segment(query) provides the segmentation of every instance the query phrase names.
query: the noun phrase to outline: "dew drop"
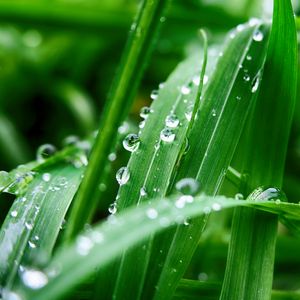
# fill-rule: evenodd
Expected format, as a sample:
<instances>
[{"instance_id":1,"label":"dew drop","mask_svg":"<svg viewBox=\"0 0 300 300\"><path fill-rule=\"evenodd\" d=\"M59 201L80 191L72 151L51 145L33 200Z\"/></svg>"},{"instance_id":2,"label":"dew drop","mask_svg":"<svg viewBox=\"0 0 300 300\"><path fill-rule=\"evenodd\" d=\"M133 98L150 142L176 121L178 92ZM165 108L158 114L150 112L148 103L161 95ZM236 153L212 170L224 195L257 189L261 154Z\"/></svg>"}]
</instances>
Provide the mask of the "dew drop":
<instances>
[{"instance_id":1,"label":"dew drop","mask_svg":"<svg viewBox=\"0 0 300 300\"><path fill-rule=\"evenodd\" d=\"M241 96L236 96L236 100L241 100Z\"/></svg>"},{"instance_id":2,"label":"dew drop","mask_svg":"<svg viewBox=\"0 0 300 300\"><path fill-rule=\"evenodd\" d=\"M187 111L186 113L185 111L185 116L188 121L190 122L192 117L192 111Z\"/></svg>"},{"instance_id":3,"label":"dew drop","mask_svg":"<svg viewBox=\"0 0 300 300\"><path fill-rule=\"evenodd\" d=\"M249 82L250 80L250 76L247 74L245 74L243 78L245 80L243 81Z\"/></svg>"},{"instance_id":4,"label":"dew drop","mask_svg":"<svg viewBox=\"0 0 300 300\"><path fill-rule=\"evenodd\" d=\"M261 42L262 41L264 37L263 33L259 30L256 30L253 35L253 40L257 42Z\"/></svg>"},{"instance_id":5,"label":"dew drop","mask_svg":"<svg viewBox=\"0 0 300 300\"><path fill-rule=\"evenodd\" d=\"M156 219L158 215L158 212L153 208L149 208L146 212L147 217L150 219Z\"/></svg>"},{"instance_id":6,"label":"dew drop","mask_svg":"<svg viewBox=\"0 0 300 300\"><path fill-rule=\"evenodd\" d=\"M177 116L175 115L177 114L172 113L168 115L165 120L165 124L167 127L174 128L178 127L179 123L179 120Z\"/></svg>"},{"instance_id":7,"label":"dew drop","mask_svg":"<svg viewBox=\"0 0 300 300\"><path fill-rule=\"evenodd\" d=\"M183 178L177 182L175 186L176 190L185 195L196 195L199 191L199 182L193 178Z\"/></svg>"},{"instance_id":8,"label":"dew drop","mask_svg":"<svg viewBox=\"0 0 300 300\"><path fill-rule=\"evenodd\" d=\"M144 128L145 124L145 120L143 120L139 123L139 127L140 129Z\"/></svg>"},{"instance_id":9,"label":"dew drop","mask_svg":"<svg viewBox=\"0 0 300 300\"><path fill-rule=\"evenodd\" d=\"M249 21L249 25L252 27L258 25L260 22L260 20L256 18L251 18Z\"/></svg>"},{"instance_id":10,"label":"dew drop","mask_svg":"<svg viewBox=\"0 0 300 300\"><path fill-rule=\"evenodd\" d=\"M150 107L144 106L146 107L142 107L140 111L140 117L144 119L147 119L150 114L151 112L152 114L152 111Z\"/></svg>"},{"instance_id":11,"label":"dew drop","mask_svg":"<svg viewBox=\"0 0 300 300\"><path fill-rule=\"evenodd\" d=\"M48 158L55 154L56 150L56 147L51 144L44 144L39 147L37 151L37 160L38 162L42 162Z\"/></svg>"},{"instance_id":12,"label":"dew drop","mask_svg":"<svg viewBox=\"0 0 300 300\"><path fill-rule=\"evenodd\" d=\"M36 244L34 242L30 241L28 241L28 243L29 247L33 249L36 248Z\"/></svg>"},{"instance_id":13,"label":"dew drop","mask_svg":"<svg viewBox=\"0 0 300 300\"><path fill-rule=\"evenodd\" d=\"M191 90L191 88L187 85L183 85L185 86L182 86L180 90L183 95L186 95L190 94Z\"/></svg>"},{"instance_id":14,"label":"dew drop","mask_svg":"<svg viewBox=\"0 0 300 300\"><path fill-rule=\"evenodd\" d=\"M245 29L245 25L243 24L239 24L237 27L237 31L240 32L244 30Z\"/></svg>"},{"instance_id":15,"label":"dew drop","mask_svg":"<svg viewBox=\"0 0 300 300\"><path fill-rule=\"evenodd\" d=\"M10 300L23 300L23 299L20 295L15 292L10 291L6 289L3 289L1 295L2 296L1 299Z\"/></svg>"},{"instance_id":16,"label":"dew drop","mask_svg":"<svg viewBox=\"0 0 300 300\"><path fill-rule=\"evenodd\" d=\"M111 214L115 214L117 211L117 203L115 202L113 203L111 203L108 209L109 213Z\"/></svg>"},{"instance_id":17,"label":"dew drop","mask_svg":"<svg viewBox=\"0 0 300 300\"><path fill-rule=\"evenodd\" d=\"M144 187L143 186L140 190L140 196L144 197L147 196L146 188Z\"/></svg>"},{"instance_id":18,"label":"dew drop","mask_svg":"<svg viewBox=\"0 0 300 300\"><path fill-rule=\"evenodd\" d=\"M28 222L25 222L25 226L27 230L32 230L33 226L32 223Z\"/></svg>"},{"instance_id":19,"label":"dew drop","mask_svg":"<svg viewBox=\"0 0 300 300\"><path fill-rule=\"evenodd\" d=\"M80 140L78 136L73 135L69 135L71 136L68 136L65 138L64 139L62 143L62 144L64 147L76 145Z\"/></svg>"},{"instance_id":20,"label":"dew drop","mask_svg":"<svg viewBox=\"0 0 300 300\"><path fill-rule=\"evenodd\" d=\"M246 58L249 62L250 61L252 60L252 56L251 55L247 55Z\"/></svg>"},{"instance_id":21,"label":"dew drop","mask_svg":"<svg viewBox=\"0 0 300 300\"><path fill-rule=\"evenodd\" d=\"M160 89L164 88L165 84L166 83L162 82L159 84L159 89Z\"/></svg>"},{"instance_id":22,"label":"dew drop","mask_svg":"<svg viewBox=\"0 0 300 300\"><path fill-rule=\"evenodd\" d=\"M212 111L212 115L214 118L217 114L215 109L213 109Z\"/></svg>"},{"instance_id":23,"label":"dew drop","mask_svg":"<svg viewBox=\"0 0 300 300\"><path fill-rule=\"evenodd\" d=\"M158 96L158 90L153 90L150 95L150 97L152 100L156 100Z\"/></svg>"},{"instance_id":24,"label":"dew drop","mask_svg":"<svg viewBox=\"0 0 300 300\"><path fill-rule=\"evenodd\" d=\"M119 184L119 185L123 185L127 183L130 177L130 175L129 171L127 167L122 167L117 171L116 175L116 179Z\"/></svg>"},{"instance_id":25,"label":"dew drop","mask_svg":"<svg viewBox=\"0 0 300 300\"><path fill-rule=\"evenodd\" d=\"M247 199L255 201L272 201L276 200L287 201L287 199L285 193L280 189L276 187L259 187L253 191L248 197Z\"/></svg>"},{"instance_id":26,"label":"dew drop","mask_svg":"<svg viewBox=\"0 0 300 300\"><path fill-rule=\"evenodd\" d=\"M243 200L244 199L244 195L240 193L237 193L235 196L235 200Z\"/></svg>"},{"instance_id":27,"label":"dew drop","mask_svg":"<svg viewBox=\"0 0 300 300\"><path fill-rule=\"evenodd\" d=\"M25 269L24 272L21 273L21 278L24 284L28 287L32 289L39 289L45 286L48 282L48 278L45 273L35 269Z\"/></svg>"},{"instance_id":28,"label":"dew drop","mask_svg":"<svg viewBox=\"0 0 300 300\"><path fill-rule=\"evenodd\" d=\"M128 134L123 141L123 147L127 150L131 152L133 152L137 150L140 144L140 140L138 135L134 134Z\"/></svg>"},{"instance_id":29,"label":"dew drop","mask_svg":"<svg viewBox=\"0 0 300 300\"><path fill-rule=\"evenodd\" d=\"M80 235L76 240L76 249L79 255L85 256L89 254L90 251L94 245L92 240L90 238Z\"/></svg>"},{"instance_id":30,"label":"dew drop","mask_svg":"<svg viewBox=\"0 0 300 300\"><path fill-rule=\"evenodd\" d=\"M49 173L43 173L42 177L43 181L48 182L49 182L51 178L51 174Z\"/></svg>"},{"instance_id":31,"label":"dew drop","mask_svg":"<svg viewBox=\"0 0 300 300\"><path fill-rule=\"evenodd\" d=\"M108 155L108 160L112 162L115 161L117 157L116 153L113 152Z\"/></svg>"},{"instance_id":32,"label":"dew drop","mask_svg":"<svg viewBox=\"0 0 300 300\"><path fill-rule=\"evenodd\" d=\"M160 139L165 142L170 143L174 141L175 139L175 133L171 130L173 129L165 128L161 131L160 135Z\"/></svg>"},{"instance_id":33,"label":"dew drop","mask_svg":"<svg viewBox=\"0 0 300 300\"><path fill-rule=\"evenodd\" d=\"M16 210L14 210L9 214L13 217L17 217L18 213Z\"/></svg>"},{"instance_id":34,"label":"dew drop","mask_svg":"<svg viewBox=\"0 0 300 300\"><path fill-rule=\"evenodd\" d=\"M254 93L258 90L260 82L260 73L258 73L258 74L253 80L251 86L251 92Z\"/></svg>"},{"instance_id":35,"label":"dew drop","mask_svg":"<svg viewBox=\"0 0 300 300\"><path fill-rule=\"evenodd\" d=\"M219 203L213 203L212 208L214 211L220 211L222 207L221 206Z\"/></svg>"},{"instance_id":36,"label":"dew drop","mask_svg":"<svg viewBox=\"0 0 300 300\"><path fill-rule=\"evenodd\" d=\"M128 132L129 126L130 125L126 122L124 122L120 127L119 125L118 132L118 133L122 134L126 134L124 133Z\"/></svg>"}]
</instances>

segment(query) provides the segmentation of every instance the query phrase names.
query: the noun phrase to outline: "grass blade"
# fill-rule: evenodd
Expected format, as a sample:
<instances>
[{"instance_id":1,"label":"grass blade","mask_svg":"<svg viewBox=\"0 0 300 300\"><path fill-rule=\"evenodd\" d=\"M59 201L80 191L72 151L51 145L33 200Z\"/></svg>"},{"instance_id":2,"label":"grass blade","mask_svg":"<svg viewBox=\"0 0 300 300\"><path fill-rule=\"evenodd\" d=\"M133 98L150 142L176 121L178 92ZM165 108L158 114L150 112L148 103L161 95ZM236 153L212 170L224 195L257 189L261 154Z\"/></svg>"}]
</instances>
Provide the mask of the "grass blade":
<instances>
[{"instance_id":1,"label":"grass blade","mask_svg":"<svg viewBox=\"0 0 300 300\"><path fill-rule=\"evenodd\" d=\"M118 128L130 110L134 95L139 84L145 65L153 47L154 41L159 28L161 18L168 0L158 1L160 0L145 0L142 5L139 12L136 23L133 24L133 30L124 53L120 70L112 86L109 99L104 109L100 123L99 132L93 147L88 167L74 203L74 206L71 213L67 230L66 240L73 238L83 227L93 212L94 205L93 204L97 199L97 195L99 194L98 183L104 175L104 167L108 156L116 140L115 136Z\"/></svg>"},{"instance_id":2,"label":"grass blade","mask_svg":"<svg viewBox=\"0 0 300 300\"><path fill-rule=\"evenodd\" d=\"M273 22L262 84L257 104L245 135L247 141L241 145L244 157L244 165L240 166L243 173L249 174L243 193L249 193L253 188L263 185L281 187L288 140L295 102L297 69L297 42L294 17L290 1L279 1L275 0ZM270 299L273 277L273 269L275 253L275 245L277 233L277 217L260 212L237 209L234 216L232 233L224 282L222 290L221 299ZM256 123L262 120L261 124ZM269 141L266 143L266 136ZM264 118L260 119L263 114Z\"/></svg>"}]
</instances>

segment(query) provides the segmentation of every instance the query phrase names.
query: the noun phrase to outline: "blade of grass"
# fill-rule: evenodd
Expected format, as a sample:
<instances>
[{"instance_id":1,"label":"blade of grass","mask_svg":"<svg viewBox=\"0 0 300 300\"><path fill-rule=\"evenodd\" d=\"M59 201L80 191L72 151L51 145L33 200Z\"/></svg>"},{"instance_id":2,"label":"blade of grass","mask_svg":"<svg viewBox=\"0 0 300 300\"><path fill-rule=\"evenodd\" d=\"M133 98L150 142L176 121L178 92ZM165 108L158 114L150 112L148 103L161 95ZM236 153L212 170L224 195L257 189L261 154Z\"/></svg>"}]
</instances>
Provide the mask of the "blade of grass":
<instances>
[{"instance_id":1,"label":"blade of grass","mask_svg":"<svg viewBox=\"0 0 300 300\"><path fill-rule=\"evenodd\" d=\"M133 30L129 38L121 63L121 67L113 84L111 90L109 97L102 114L98 134L91 153L90 162L79 190L72 209L66 235L66 241L70 241L83 227L92 214L93 204L97 199L99 182L103 176L104 168L108 156L115 142L117 129L127 115L131 107L134 96L139 84L146 64L154 44L155 39L161 23L161 18L164 14L165 7L169 0L144 0L140 9L135 23L133 23Z\"/></svg>"},{"instance_id":2,"label":"blade of grass","mask_svg":"<svg viewBox=\"0 0 300 300\"><path fill-rule=\"evenodd\" d=\"M262 85L256 107L245 136L246 141L241 146L244 158L243 173L249 174L244 193L249 193L253 188L263 185L271 185L281 187L287 146L294 107L296 91L297 63L297 43L294 16L291 3L287 0L281 1L275 0L274 5L273 21ZM237 209L234 216L232 228L232 233L224 282L220 299L269 299L271 294L276 237L277 233L277 218L268 214L251 210Z\"/></svg>"},{"instance_id":3,"label":"blade of grass","mask_svg":"<svg viewBox=\"0 0 300 300\"><path fill-rule=\"evenodd\" d=\"M150 204L145 202L136 208L131 208L118 215L108 218L107 221L92 228L78 236L76 241L61 248L51 262L43 271L39 271L39 275L44 277L43 285L36 289L31 289L33 281L25 281L25 285L19 284L13 292L25 299L41 299L46 300L50 299L54 300L62 297L67 293L76 285L95 272L95 268L102 268L110 262L116 259L121 254L123 250L140 242L156 232L164 230L169 226L173 226L187 218L192 218L210 211L215 211L236 206L245 206L259 208L266 208L280 214L285 214L286 218L300 219L300 205L296 204L272 201L266 201L262 200L257 202L250 200L245 201L227 198L223 196L212 197L204 195L195 196L192 201L187 202L184 207L178 208L176 202L183 196L173 196L165 199L157 198ZM168 223L164 222L168 219Z\"/></svg>"}]
</instances>

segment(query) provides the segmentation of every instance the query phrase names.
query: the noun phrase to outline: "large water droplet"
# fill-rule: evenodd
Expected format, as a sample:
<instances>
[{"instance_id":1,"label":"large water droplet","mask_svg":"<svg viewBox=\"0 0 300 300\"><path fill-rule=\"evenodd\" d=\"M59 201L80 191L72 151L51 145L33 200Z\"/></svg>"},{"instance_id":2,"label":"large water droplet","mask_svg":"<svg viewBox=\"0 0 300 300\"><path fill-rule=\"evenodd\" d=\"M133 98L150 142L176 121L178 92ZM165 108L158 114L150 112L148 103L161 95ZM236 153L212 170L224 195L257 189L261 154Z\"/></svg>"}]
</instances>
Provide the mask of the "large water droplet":
<instances>
[{"instance_id":1,"label":"large water droplet","mask_svg":"<svg viewBox=\"0 0 300 300\"><path fill-rule=\"evenodd\" d=\"M170 143L174 141L175 139L175 134L172 130L168 128L164 128L161 132L160 135L160 139L165 142Z\"/></svg>"},{"instance_id":2,"label":"large water droplet","mask_svg":"<svg viewBox=\"0 0 300 300\"><path fill-rule=\"evenodd\" d=\"M137 150L140 144L140 140L138 135L134 134L128 134L123 141L123 147L127 150L131 152L133 152Z\"/></svg>"},{"instance_id":3,"label":"large water droplet","mask_svg":"<svg viewBox=\"0 0 300 300\"><path fill-rule=\"evenodd\" d=\"M48 282L48 278L46 274L39 270L33 269L25 269L24 272L21 273L21 278L24 284L28 287L32 289L39 289L45 286Z\"/></svg>"},{"instance_id":4,"label":"large water droplet","mask_svg":"<svg viewBox=\"0 0 300 300\"><path fill-rule=\"evenodd\" d=\"M255 201L269 201L276 200L287 201L287 199L285 193L280 189L276 187L260 187L256 189L255 189L248 197L247 199Z\"/></svg>"},{"instance_id":5,"label":"large water droplet","mask_svg":"<svg viewBox=\"0 0 300 300\"><path fill-rule=\"evenodd\" d=\"M55 154L56 150L56 147L51 144L44 144L39 147L37 151L37 161L40 162L45 162L43 161Z\"/></svg>"},{"instance_id":6,"label":"large water droplet","mask_svg":"<svg viewBox=\"0 0 300 300\"><path fill-rule=\"evenodd\" d=\"M176 190L185 195L195 195L199 192L199 188L200 186L198 181L193 178L183 178L177 182L175 186Z\"/></svg>"},{"instance_id":7,"label":"large water droplet","mask_svg":"<svg viewBox=\"0 0 300 300\"><path fill-rule=\"evenodd\" d=\"M150 113L152 113L152 109L150 107L144 106L146 107L142 107L140 111L140 117L144 119L147 119Z\"/></svg>"},{"instance_id":8,"label":"large water droplet","mask_svg":"<svg viewBox=\"0 0 300 300\"><path fill-rule=\"evenodd\" d=\"M253 40L257 42L261 42L262 41L264 37L263 33L259 30L256 30L253 34Z\"/></svg>"},{"instance_id":9,"label":"large water droplet","mask_svg":"<svg viewBox=\"0 0 300 300\"><path fill-rule=\"evenodd\" d=\"M179 124L179 120L177 116L175 115L177 114L172 113L168 115L165 120L165 125L168 127L172 128L176 128Z\"/></svg>"},{"instance_id":10,"label":"large water droplet","mask_svg":"<svg viewBox=\"0 0 300 300\"><path fill-rule=\"evenodd\" d=\"M116 180L118 181L119 185L123 185L127 183L130 177L130 173L127 167L123 167L119 169L116 174Z\"/></svg>"}]
</instances>

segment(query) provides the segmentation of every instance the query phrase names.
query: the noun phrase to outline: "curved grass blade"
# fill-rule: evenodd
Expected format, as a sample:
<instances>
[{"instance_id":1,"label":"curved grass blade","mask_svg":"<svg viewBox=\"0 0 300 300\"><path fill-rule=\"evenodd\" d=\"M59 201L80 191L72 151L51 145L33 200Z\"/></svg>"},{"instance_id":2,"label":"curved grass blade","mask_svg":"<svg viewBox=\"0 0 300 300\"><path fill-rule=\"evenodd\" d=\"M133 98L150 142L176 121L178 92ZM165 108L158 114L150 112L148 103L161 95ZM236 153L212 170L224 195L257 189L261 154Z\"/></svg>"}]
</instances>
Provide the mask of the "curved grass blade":
<instances>
[{"instance_id":1,"label":"curved grass blade","mask_svg":"<svg viewBox=\"0 0 300 300\"><path fill-rule=\"evenodd\" d=\"M137 20L133 25L133 29L129 38L122 60L120 69L113 83L108 101L103 112L99 128L99 133L97 136L91 153L90 162L79 190L72 209L66 235L67 242L74 237L82 228L91 215L92 209L99 193L98 185L104 175L104 166L110 152L116 141L116 137L117 129L127 115L131 107L135 93L139 84L147 61L153 47L154 41L158 32L161 22L160 20L164 13L165 8L169 0L144 0L137 16Z\"/></svg>"},{"instance_id":2,"label":"curved grass blade","mask_svg":"<svg viewBox=\"0 0 300 300\"><path fill-rule=\"evenodd\" d=\"M95 268L102 268L110 262L116 259L122 252L125 248L131 247L144 240L151 235L182 222L187 218L192 218L202 214L206 214L210 211L219 211L223 209L238 206L243 206L259 208L265 208L279 214L284 213L286 218L300 219L300 205L273 201L236 200L220 196L215 197L203 195L189 198L183 207L178 207L178 201L182 201L182 196L174 196L164 199L159 198L153 201L152 204L144 203L136 208L131 208L121 214L111 217L105 222L85 232L78 236L75 242L60 249L56 255L45 269L39 271L38 275L45 279L39 288L33 289L31 288L34 281L28 280L24 282L24 273L23 276L23 284L21 281L14 291L9 291L21 296L23 299L27 299L38 300L36 299L51 300L60 299L76 285L95 272Z\"/></svg>"},{"instance_id":3,"label":"curved grass blade","mask_svg":"<svg viewBox=\"0 0 300 300\"><path fill-rule=\"evenodd\" d=\"M212 195L216 194L225 176L248 115L255 102L257 95L256 79L259 77L264 64L267 44L266 39L258 42L253 39L258 30L268 36L268 25L255 24L254 26L243 25L229 35L227 46L217 66L210 84L204 94L204 99L198 119L193 128L189 137L190 149L184 158L176 176L175 182L185 178L195 178L200 184L202 191ZM198 244L199 240L207 219L203 217L190 222L185 226L179 226L174 230L156 237L155 245L152 253L146 282L149 283L144 288L144 295L154 295L154 299L170 299L179 281L183 275Z\"/></svg>"},{"instance_id":4,"label":"curved grass blade","mask_svg":"<svg viewBox=\"0 0 300 300\"><path fill-rule=\"evenodd\" d=\"M42 265L50 258L52 251L65 217L68 208L80 183L85 166L81 164L76 155L70 156L66 155L67 151L63 151L54 157L42 163L34 162L13 171L9 174L9 179L5 191L16 194L18 197L14 202L2 226L0 233L0 280L1 286L5 289L10 289L18 272L28 265ZM61 160L62 153L64 153L64 161ZM70 162L66 162L72 158L74 165Z\"/></svg>"},{"instance_id":5,"label":"curved grass blade","mask_svg":"<svg viewBox=\"0 0 300 300\"><path fill-rule=\"evenodd\" d=\"M281 1L275 0L274 5L273 22L263 78L259 95L256 106L246 131L245 138L241 144L241 149L243 157L240 161L240 167L243 173L249 173L245 189L242 193L248 193L255 187L263 185L281 187L289 135L295 102L297 73L297 42L295 24L291 2L289 0ZM275 255L275 248L277 233L277 217L260 212L237 209L234 214L231 240L229 248L228 261L222 290L221 299L270 299L273 277L273 270Z\"/></svg>"}]
</instances>

